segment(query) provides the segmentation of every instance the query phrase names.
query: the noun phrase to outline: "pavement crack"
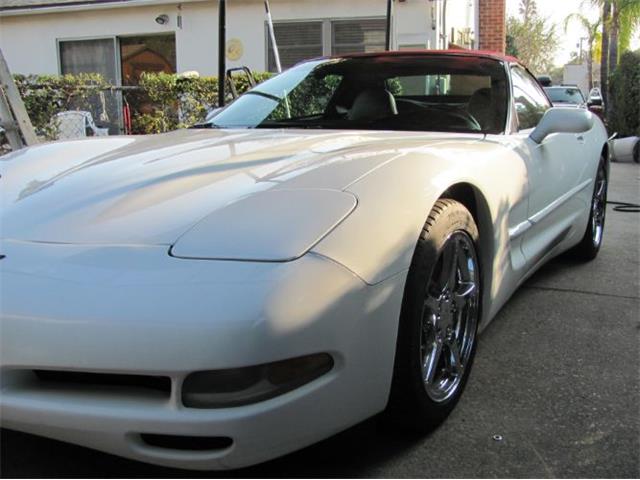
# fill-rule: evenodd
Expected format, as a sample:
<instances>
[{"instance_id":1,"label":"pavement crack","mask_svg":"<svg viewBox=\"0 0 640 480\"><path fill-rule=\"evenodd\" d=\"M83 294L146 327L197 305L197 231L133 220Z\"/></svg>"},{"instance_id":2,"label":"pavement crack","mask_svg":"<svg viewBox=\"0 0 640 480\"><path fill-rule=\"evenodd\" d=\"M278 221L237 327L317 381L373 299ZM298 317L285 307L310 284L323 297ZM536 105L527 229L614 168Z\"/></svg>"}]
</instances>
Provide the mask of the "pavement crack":
<instances>
[{"instance_id":1,"label":"pavement crack","mask_svg":"<svg viewBox=\"0 0 640 480\"><path fill-rule=\"evenodd\" d=\"M612 294L580 290L574 289L553 287L549 287L533 285L526 285L521 288L526 289L533 289L547 291L552 291L572 293L577 293L591 295L606 297L619 298L625 299L640 300L640 297L636 296L632 296Z\"/></svg>"},{"instance_id":2,"label":"pavement crack","mask_svg":"<svg viewBox=\"0 0 640 480\"><path fill-rule=\"evenodd\" d=\"M542 464L546 473L548 478L556 478L556 476L553 472L552 468L549 465L544 458L536 448L532 442L525 440L526 443L530 446L533 451L535 455Z\"/></svg>"}]
</instances>

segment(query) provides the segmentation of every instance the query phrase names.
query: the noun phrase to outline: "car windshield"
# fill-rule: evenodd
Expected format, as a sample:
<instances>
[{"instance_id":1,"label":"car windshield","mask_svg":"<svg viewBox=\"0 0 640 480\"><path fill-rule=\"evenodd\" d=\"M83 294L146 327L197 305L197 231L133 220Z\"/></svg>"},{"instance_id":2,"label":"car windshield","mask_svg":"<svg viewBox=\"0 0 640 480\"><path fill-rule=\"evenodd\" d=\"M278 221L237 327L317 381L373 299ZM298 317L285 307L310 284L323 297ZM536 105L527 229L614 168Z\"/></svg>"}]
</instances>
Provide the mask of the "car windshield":
<instances>
[{"instance_id":1,"label":"car windshield","mask_svg":"<svg viewBox=\"0 0 640 480\"><path fill-rule=\"evenodd\" d=\"M299 128L396 130L489 133L500 133L504 131L507 107L507 85L505 69L500 61L488 58L457 55L413 55L379 56L313 60L301 64L257 86L214 115L199 127L222 128Z\"/></svg>"},{"instance_id":2,"label":"car windshield","mask_svg":"<svg viewBox=\"0 0 640 480\"><path fill-rule=\"evenodd\" d=\"M581 92L578 88L566 87L561 88L552 88L546 89L548 95L553 103L559 103L580 104L584 103L584 98Z\"/></svg>"}]
</instances>

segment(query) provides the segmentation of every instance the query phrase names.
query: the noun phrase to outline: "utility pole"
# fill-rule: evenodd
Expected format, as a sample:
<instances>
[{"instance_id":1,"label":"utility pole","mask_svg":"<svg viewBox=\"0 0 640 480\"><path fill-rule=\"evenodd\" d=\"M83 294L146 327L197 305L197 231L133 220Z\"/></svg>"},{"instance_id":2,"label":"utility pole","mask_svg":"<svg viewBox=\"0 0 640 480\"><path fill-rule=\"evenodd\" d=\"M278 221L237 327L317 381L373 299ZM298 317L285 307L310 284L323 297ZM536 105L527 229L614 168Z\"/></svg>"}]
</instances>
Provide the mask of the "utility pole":
<instances>
[{"instance_id":1,"label":"utility pole","mask_svg":"<svg viewBox=\"0 0 640 480\"><path fill-rule=\"evenodd\" d=\"M393 7L392 9L393 0L387 0L386 26L385 48L388 52L391 48L391 39L392 17L392 13Z\"/></svg>"},{"instance_id":2,"label":"utility pole","mask_svg":"<svg viewBox=\"0 0 640 480\"><path fill-rule=\"evenodd\" d=\"M219 0L218 3L219 14L218 25L219 32L218 39L218 61L218 107L223 107L225 103L225 88L226 66L226 0Z\"/></svg>"},{"instance_id":3,"label":"utility pole","mask_svg":"<svg viewBox=\"0 0 640 480\"><path fill-rule=\"evenodd\" d=\"M5 129L8 140L13 150L17 150L38 143L38 140L21 97L12 77L9 69L1 49L0 50L0 126Z\"/></svg>"}]
</instances>

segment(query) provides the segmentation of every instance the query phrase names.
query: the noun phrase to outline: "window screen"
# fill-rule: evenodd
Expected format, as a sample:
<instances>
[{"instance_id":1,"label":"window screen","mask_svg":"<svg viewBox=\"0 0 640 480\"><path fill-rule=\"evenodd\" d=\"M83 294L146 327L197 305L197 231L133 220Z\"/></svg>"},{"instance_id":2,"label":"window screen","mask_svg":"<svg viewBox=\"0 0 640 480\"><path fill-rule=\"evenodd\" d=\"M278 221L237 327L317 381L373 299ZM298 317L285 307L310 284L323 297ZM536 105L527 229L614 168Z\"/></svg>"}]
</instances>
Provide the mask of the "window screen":
<instances>
[{"instance_id":1,"label":"window screen","mask_svg":"<svg viewBox=\"0 0 640 480\"><path fill-rule=\"evenodd\" d=\"M102 75L107 82L113 85L117 85L116 70L116 61L115 38L103 39L59 41L60 65L61 74L97 73ZM92 95L84 101L81 97L75 97L69 104L69 110L80 109L89 111L98 127L108 127L110 134L116 134L121 132L121 110L118 96L121 94L111 91Z\"/></svg>"},{"instance_id":2,"label":"window screen","mask_svg":"<svg viewBox=\"0 0 640 480\"><path fill-rule=\"evenodd\" d=\"M385 46L386 21L383 19L354 19L350 20L340 20L331 22L332 28L332 54L339 55L349 53L357 53L383 51Z\"/></svg>"},{"instance_id":3,"label":"window screen","mask_svg":"<svg viewBox=\"0 0 640 480\"><path fill-rule=\"evenodd\" d=\"M322 22L318 21L316 22L298 22L274 23L274 29L280 57L282 68L286 69L303 60L324 55L323 54ZM273 72L277 71L271 39L267 30L268 52L268 70Z\"/></svg>"},{"instance_id":4,"label":"window screen","mask_svg":"<svg viewBox=\"0 0 640 480\"><path fill-rule=\"evenodd\" d=\"M111 83L116 84L116 57L115 52L114 39L94 39L96 40L59 41L61 72L63 74L96 73L103 75L104 79Z\"/></svg>"}]
</instances>

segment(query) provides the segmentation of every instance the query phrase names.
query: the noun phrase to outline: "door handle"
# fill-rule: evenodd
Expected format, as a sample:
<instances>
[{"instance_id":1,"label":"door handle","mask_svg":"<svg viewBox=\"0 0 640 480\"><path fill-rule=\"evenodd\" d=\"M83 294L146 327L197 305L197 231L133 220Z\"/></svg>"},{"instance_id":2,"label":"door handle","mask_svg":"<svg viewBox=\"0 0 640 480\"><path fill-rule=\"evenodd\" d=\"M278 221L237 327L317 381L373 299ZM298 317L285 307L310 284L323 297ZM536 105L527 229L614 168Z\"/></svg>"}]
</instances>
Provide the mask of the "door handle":
<instances>
[{"instance_id":1,"label":"door handle","mask_svg":"<svg viewBox=\"0 0 640 480\"><path fill-rule=\"evenodd\" d=\"M578 134L576 137L577 141L580 143L584 143L585 141L584 136L582 134Z\"/></svg>"}]
</instances>

